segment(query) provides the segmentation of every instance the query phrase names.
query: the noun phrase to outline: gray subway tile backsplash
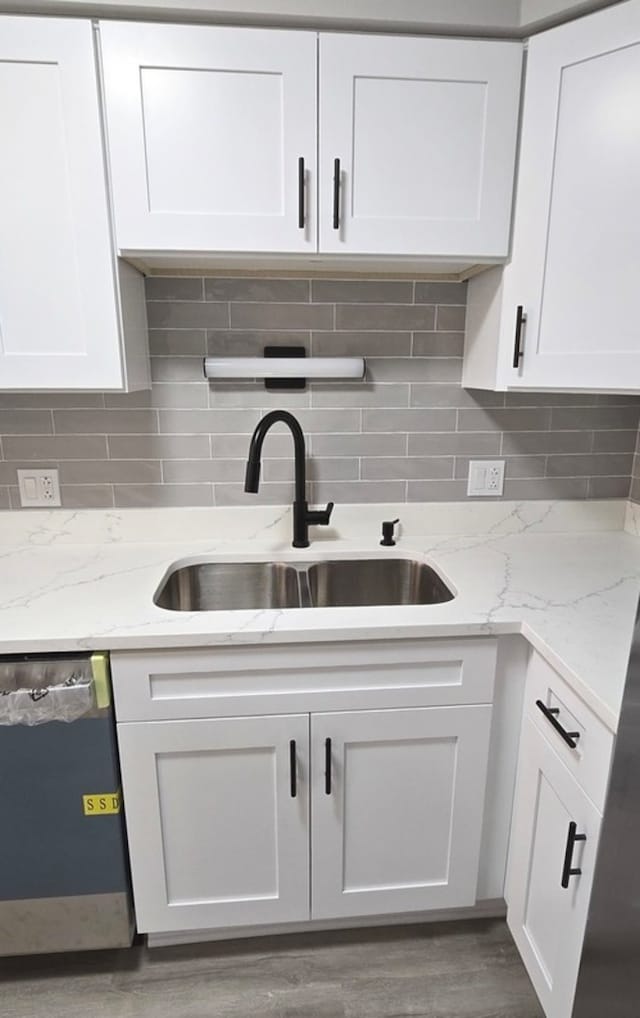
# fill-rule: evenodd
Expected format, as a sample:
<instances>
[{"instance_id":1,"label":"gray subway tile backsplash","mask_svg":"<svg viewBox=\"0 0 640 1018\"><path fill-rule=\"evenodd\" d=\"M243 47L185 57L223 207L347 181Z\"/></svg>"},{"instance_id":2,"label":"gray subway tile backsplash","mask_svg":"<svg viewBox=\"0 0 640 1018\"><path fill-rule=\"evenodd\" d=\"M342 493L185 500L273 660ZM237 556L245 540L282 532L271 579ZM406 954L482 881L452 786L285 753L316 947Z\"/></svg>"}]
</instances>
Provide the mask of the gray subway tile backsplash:
<instances>
[{"instance_id":1,"label":"gray subway tile backsplash","mask_svg":"<svg viewBox=\"0 0 640 1018\"><path fill-rule=\"evenodd\" d=\"M150 328L190 329L225 328L229 327L229 306L228 302L178 301L160 301L148 300L147 305L148 324Z\"/></svg>"},{"instance_id":2,"label":"gray subway tile backsplash","mask_svg":"<svg viewBox=\"0 0 640 1018\"><path fill-rule=\"evenodd\" d=\"M363 356L367 358L383 358L391 360L398 358L411 356L412 338L411 332L369 332L368 331L349 331L312 333L311 349L313 354L319 356Z\"/></svg>"},{"instance_id":3,"label":"gray subway tile backsplash","mask_svg":"<svg viewBox=\"0 0 640 1018\"><path fill-rule=\"evenodd\" d=\"M432 331L435 326L435 306L393 304L336 304L336 329L379 331Z\"/></svg>"},{"instance_id":4,"label":"gray subway tile backsplash","mask_svg":"<svg viewBox=\"0 0 640 1018\"><path fill-rule=\"evenodd\" d=\"M301 303L308 302L310 298L310 281L305 279L289 279L234 277L227 278L205 278L204 283L205 300L210 301L259 302L286 302Z\"/></svg>"},{"instance_id":5,"label":"gray subway tile backsplash","mask_svg":"<svg viewBox=\"0 0 640 1018\"><path fill-rule=\"evenodd\" d=\"M45 410L0 409L0 436L11 435L44 435L53 433L52 412ZM0 408L2 403L0 396Z\"/></svg>"},{"instance_id":6,"label":"gray subway tile backsplash","mask_svg":"<svg viewBox=\"0 0 640 1018\"><path fill-rule=\"evenodd\" d=\"M415 281L415 302L440 305L461 305L466 306L467 290L468 283Z\"/></svg>"},{"instance_id":7,"label":"gray subway tile backsplash","mask_svg":"<svg viewBox=\"0 0 640 1018\"><path fill-rule=\"evenodd\" d=\"M466 284L436 281L180 275L148 278L147 285L153 389L130 394L72 393L0 393L0 508L19 508L16 469L28 463L59 468L62 500L67 508L281 504L292 500L292 441L287 429L279 424L265 439L261 490L257 496L243 493L243 477L250 434L263 413L278 407L294 410L307 434L309 494L311 502L368 502L465 500L469 458L505 458L506 466L505 498L626 498L629 493L640 502L640 456L634 456L640 411L639 398L604 394L500 393L461 389ZM317 356L364 355L368 362L365 382L315 382L300 392L267 392L261 383L250 381L208 383L202 375L202 356L260 356L266 345L300 345Z\"/></svg>"},{"instance_id":8,"label":"gray subway tile backsplash","mask_svg":"<svg viewBox=\"0 0 640 1018\"><path fill-rule=\"evenodd\" d=\"M146 300L201 301L205 299L204 279L197 277L151 277L146 280ZM226 296L221 298L207 295L206 300L227 300Z\"/></svg>"},{"instance_id":9,"label":"gray subway tile backsplash","mask_svg":"<svg viewBox=\"0 0 640 1018\"><path fill-rule=\"evenodd\" d=\"M413 332L413 347L412 351L414 357L462 357L464 348L464 332L453 332L441 333L433 331L430 332Z\"/></svg>"},{"instance_id":10,"label":"gray subway tile backsplash","mask_svg":"<svg viewBox=\"0 0 640 1018\"><path fill-rule=\"evenodd\" d=\"M463 306L458 306L438 305L437 309L436 326L436 330L440 332L450 331L459 332L464 331L465 325L465 318L466 308Z\"/></svg>"},{"instance_id":11,"label":"gray subway tile backsplash","mask_svg":"<svg viewBox=\"0 0 640 1018\"><path fill-rule=\"evenodd\" d=\"M2 438L3 455L7 461L28 463L37 460L49 461L54 460L89 460L94 461L108 458L109 452L106 435L40 436L25 435L15 436L8 435Z\"/></svg>"},{"instance_id":12,"label":"gray subway tile backsplash","mask_svg":"<svg viewBox=\"0 0 640 1018\"><path fill-rule=\"evenodd\" d=\"M409 281L349 280L334 280L318 279L311 282L311 301L335 304L365 304L369 303L378 304L409 304L413 303L413 283Z\"/></svg>"},{"instance_id":13,"label":"gray subway tile backsplash","mask_svg":"<svg viewBox=\"0 0 640 1018\"><path fill-rule=\"evenodd\" d=\"M386 457L363 458L361 462L361 475L363 479L371 480L398 479L416 480L429 479L452 479L455 462L453 457L440 456L428 457Z\"/></svg>"},{"instance_id":14,"label":"gray subway tile backsplash","mask_svg":"<svg viewBox=\"0 0 640 1018\"><path fill-rule=\"evenodd\" d=\"M302 330L321 329L330 330L333 326L333 306L301 303L234 303L230 304L231 314L231 324L232 328L258 330L262 328L284 330Z\"/></svg>"},{"instance_id":15,"label":"gray subway tile backsplash","mask_svg":"<svg viewBox=\"0 0 640 1018\"><path fill-rule=\"evenodd\" d=\"M204 357L207 352L207 329L157 329L149 328L149 349L152 357L174 356L183 356Z\"/></svg>"}]
</instances>

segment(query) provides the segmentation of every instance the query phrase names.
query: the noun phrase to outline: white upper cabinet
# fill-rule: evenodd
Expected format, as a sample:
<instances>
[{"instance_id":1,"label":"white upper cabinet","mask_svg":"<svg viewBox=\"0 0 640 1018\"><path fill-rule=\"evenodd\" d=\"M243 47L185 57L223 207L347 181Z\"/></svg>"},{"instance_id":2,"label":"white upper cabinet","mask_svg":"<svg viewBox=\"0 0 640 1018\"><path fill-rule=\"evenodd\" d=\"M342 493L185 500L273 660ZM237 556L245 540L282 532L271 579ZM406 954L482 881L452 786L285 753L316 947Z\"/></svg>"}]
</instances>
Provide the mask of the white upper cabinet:
<instances>
[{"instance_id":1,"label":"white upper cabinet","mask_svg":"<svg viewBox=\"0 0 640 1018\"><path fill-rule=\"evenodd\" d=\"M303 251L316 249L315 205L316 175L316 37L313 33L192 26L101 22L100 29L118 248L127 251Z\"/></svg>"},{"instance_id":2,"label":"white upper cabinet","mask_svg":"<svg viewBox=\"0 0 640 1018\"><path fill-rule=\"evenodd\" d=\"M523 49L519 43L320 34L305 32L107 22L100 25L118 247L121 251L203 253L227 252L348 254L496 260L507 256Z\"/></svg>"},{"instance_id":3,"label":"white upper cabinet","mask_svg":"<svg viewBox=\"0 0 640 1018\"><path fill-rule=\"evenodd\" d=\"M0 224L0 389L128 389L148 386L143 280L130 266L121 266L120 279L113 253L92 25L89 21L4 17L0 18Z\"/></svg>"},{"instance_id":4,"label":"white upper cabinet","mask_svg":"<svg viewBox=\"0 0 640 1018\"><path fill-rule=\"evenodd\" d=\"M529 46L512 261L504 270L491 270L470 283L464 382L469 387L625 391L640 390L640 327L637 314L637 289L640 276L640 203L637 196L640 171L640 0L633 0L533 37Z\"/></svg>"},{"instance_id":5,"label":"white upper cabinet","mask_svg":"<svg viewBox=\"0 0 640 1018\"><path fill-rule=\"evenodd\" d=\"M522 58L521 44L472 40L321 34L319 71L320 89L320 249L325 252L486 258L503 259L508 253Z\"/></svg>"}]
</instances>

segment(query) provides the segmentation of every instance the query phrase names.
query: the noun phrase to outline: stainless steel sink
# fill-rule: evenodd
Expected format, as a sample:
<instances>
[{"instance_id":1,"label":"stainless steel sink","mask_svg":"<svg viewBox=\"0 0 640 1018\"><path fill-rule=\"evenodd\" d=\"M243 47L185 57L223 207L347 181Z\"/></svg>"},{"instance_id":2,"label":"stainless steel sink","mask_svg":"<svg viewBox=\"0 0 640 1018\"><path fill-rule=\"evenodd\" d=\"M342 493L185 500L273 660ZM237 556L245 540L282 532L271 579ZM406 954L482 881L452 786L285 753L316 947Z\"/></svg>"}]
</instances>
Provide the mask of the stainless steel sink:
<instances>
[{"instance_id":1,"label":"stainless steel sink","mask_svg":"<svg viewBox=\"0 0 640 1018\"><path fill-rule=\"evenodd\" d=\"M180 567L171 572L153 599L157 606L170 610L191 611L250 609L437 604L451 600L454 595L434 570L426 564L408 559L375 558L371 559L341 559L310 562L283 563L275 562L203 562Z\"/></svg>"},{"instance_id":2,"label":"stainless steel sink","mask_svg":"<svg viewBox=\"0 0 640 1018\"><path fill-rule=\"evenodd\" d=\"M417 561L405 559L378 559L320 561L310 566L308 570L308 579L311 602L315 607L340 606L427 604L436 604L451 600L454 596L435 571L425 564Z\"/></svg>"},{"instance_id":3,"label":"stainless steel sink","mask_svg":"<svg viewBox=\"0 0 640 1018\"><path fill-rule=\"evenodd\" d=\"M285 564L265 562L204 562L181 567L172 572L154 598L156 605L163 608L179 611L196 611L273 608L294 608L300 606L298 575L296 569Z\"/></svg>"}]
</instances>

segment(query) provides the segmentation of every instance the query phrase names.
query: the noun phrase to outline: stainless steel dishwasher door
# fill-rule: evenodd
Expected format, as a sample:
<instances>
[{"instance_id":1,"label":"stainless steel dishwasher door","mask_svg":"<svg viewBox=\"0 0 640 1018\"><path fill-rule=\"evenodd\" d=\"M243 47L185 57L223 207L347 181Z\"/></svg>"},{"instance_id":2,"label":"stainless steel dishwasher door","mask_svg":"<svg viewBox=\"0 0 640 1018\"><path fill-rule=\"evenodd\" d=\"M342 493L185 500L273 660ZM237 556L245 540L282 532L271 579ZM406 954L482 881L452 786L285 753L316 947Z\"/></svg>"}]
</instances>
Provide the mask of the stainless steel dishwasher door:
<instances>
[{"instance_id":1,"label":"stainless steel dishwasher door","mask_svg":"<svg viewBox=\"0 0 640 1018\"><path fill-rule=\"evenodd\" d=\"M33 656L0 660L0 796L3 834L0 840L0 955L9 955L128 946L132 939L132 917L126 844L120 796L120 781L113 712L108 689L108 662L105 655L63 655L52 657Z\"/></svg>"}]
</instances>

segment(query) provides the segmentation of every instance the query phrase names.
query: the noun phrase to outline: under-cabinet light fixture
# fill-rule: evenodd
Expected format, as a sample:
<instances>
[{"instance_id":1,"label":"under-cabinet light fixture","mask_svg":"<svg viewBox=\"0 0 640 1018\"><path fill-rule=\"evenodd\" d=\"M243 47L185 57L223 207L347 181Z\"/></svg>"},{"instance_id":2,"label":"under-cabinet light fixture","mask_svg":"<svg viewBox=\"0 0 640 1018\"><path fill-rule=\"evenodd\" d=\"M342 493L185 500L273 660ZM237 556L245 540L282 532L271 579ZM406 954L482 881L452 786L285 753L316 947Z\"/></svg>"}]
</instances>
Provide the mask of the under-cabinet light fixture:
<instances>
[{"instance_id":1,"label":"under-cabinet light fixture","mask_svg":"<svg viewBox=\"0 0 640 1018\"><path fill-rule=\"evenodd\" d=\"M365 360L360 357L346 357L270 358L236 357L215 358L211 357L204 360L205 377L212 378L298 378L303 375L308 378L341 379L363 379L365 371Z\"/></svg>"},{"instance_id":2,"label":"under-cabinet light fixture","mask_svg":"<svg viewBox=\"0 0 640 1018\"><path fill-rule=\"evenodd\" d=\"M345 379L360 380L364 378L366 365L363 357L307 357L305 347L266 347L263 357L227 357L221 358L209 357L204 359L204 374L207 379L264 379L266 388L271 390L304 388L308 379Z\"/></svg>"}]
</instances>

